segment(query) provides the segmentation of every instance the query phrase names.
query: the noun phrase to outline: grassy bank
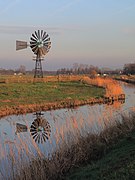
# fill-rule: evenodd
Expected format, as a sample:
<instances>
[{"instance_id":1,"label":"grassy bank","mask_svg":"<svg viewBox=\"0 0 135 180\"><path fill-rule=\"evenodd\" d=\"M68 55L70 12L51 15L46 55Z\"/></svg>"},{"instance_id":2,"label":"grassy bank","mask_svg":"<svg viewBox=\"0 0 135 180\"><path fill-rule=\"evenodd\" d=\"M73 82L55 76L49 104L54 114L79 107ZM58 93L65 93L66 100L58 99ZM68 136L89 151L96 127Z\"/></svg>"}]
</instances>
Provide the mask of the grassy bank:
<instances>
[{"instance_id":1,"label":"grassy bank","mask_svg":"<svg viewBox=\"0 0 135 180\"><path fill-rule=\"evenodd\" d=\"M68 180L87 180L85 179L93 180L97 180L101 179L108 180L112 179L115 180L124 180L122 179L129 180L134 180L135 176L135 131L134 131L130 133L129 134L127 137L120 139L118 143L111 148L110 152L109 152L103 157L99 160L90 164L88 164L73 171L65 178Z\"/></svg>"},{"instance_id":2,"label":"grassy bank","mask_svg":"<svg viewBox=\"0 0 135 180\"><path fill-rule=\"evenodd\" d=\"M0 83L0 117L1 117L13 114L20 114L29 113L41 110L44 111L53 109L64 108L69 108L82 105L88 104L101 103L105 103L116 100L121 100L124 96L122 98L123 91L121 87L118 82L112 79L108 78L96 78L92 79L87 76L60 76L58 81L58 76L48 76L44 79L48 81L42 82L38 82L34 83L30 81L25 82L27 77L21 77L18 79L20 77L8 78L6 79L7 83Z\"/></svg>"},{"instance_id":3,"label":"grassy bank","mask_svg":"<svg viewBox=\"0 0 135 180\"><path fill-rule=\"evenodd\" d=\"M127 179L133 176L135 172L134 169L135 145L135 115L133 112L132 114L121 116L121 122L119 118L112 124L112 121L108 122L104 128L100 133L89 133L84 137L78 132L75 137L70 134L70 141L72 136L72 140L67 143L63 142L61 146L54 152L50 158L44 158L40 156L32 159L29 164L22 162L20 168L18 165L18 171L15 171L14 174L13 179L20 179L18 180L24 179L28 180L35 179L47 179L51 180L62 179L108 179L123 179ZM80 168L76 170L75 168Z\"/></svg>"},{"instance_id":4,"label":"grassy bank","mask_svg":"<svg viewBox=\"0 0 135 180\"><path fill-rule=\"evenodd\" d=\"M57 101L61 101L67 99L71 99L76 100L74 99L81 100L85 100L89 98L96 98L103 97L104 93L104 89L92 86L88 86L83 84L79 82L63 82L57 83L53 82L49 82L47 83L34 83L36 84L30 83L16 83L4 84L0 84L0 108L4 106L16 106L19 104L24 104L22 105L28 104L53 102Z\"/></svg>"},{"instance_id":5,"label":"grassy bank","mask_svg":"<svg viewBox=\"0 0 135 180\"><path fill-rule=\"evenodd\" d=\"M105 89L100 87L95 87L91 85L83 84L82 83L78 81L79 82L53 82L41 83L43 82L37 83L16 83L0 84L0 117L7 115L28 113L40 110L47 110L60 108L71 107L85 104L92 103L100 102L105 93Z\"/></svg>"}]
</instances>

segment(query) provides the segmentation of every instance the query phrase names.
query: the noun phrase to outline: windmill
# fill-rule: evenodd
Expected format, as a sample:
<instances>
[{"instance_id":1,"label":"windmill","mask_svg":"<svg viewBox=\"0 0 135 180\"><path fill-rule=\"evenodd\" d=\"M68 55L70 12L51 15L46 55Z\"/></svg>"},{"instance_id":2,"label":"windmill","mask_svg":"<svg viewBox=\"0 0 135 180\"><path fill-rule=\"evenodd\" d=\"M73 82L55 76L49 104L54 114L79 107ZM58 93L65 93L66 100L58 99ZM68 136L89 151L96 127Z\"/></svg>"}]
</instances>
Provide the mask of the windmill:
<instances>
[{"instance_id":1,"label":"windmill","mask_svg":"<svg viewBox=\"0 0 135 180\"><path fill-rule=\"evenodd\" d=\"M32 35L30 39L30 44L26 43L28 42L22 41L18 41L17 39L16 44L16 50L21 50L27 48L29 46L30 46L33 52L36 56L33 60L35 60L35 67L34 78L43 78L42 63L40 63L44 60L44 56L48 53L51 46L50 38L48 34L45 31L41 30L37 30L39 31L35 31Z\"/></svg>"},{"instance_id":2,"label":"windmill","mask_svg":"<svg viewBox=\"0 0 135 180\"><path fill-rule=\"evenodd\" d=\"M51 134L51 127L48 121L44 118L42 113L40 111L38 112L37 112L33 115L36 115L36 119L35 117L34 120L31 125L30 128L24 124L16 123L16 130L15 134L17 135L17 133L21 133L28 132L28 129L30 129L30 133L32 137L35 141L36 142L41 143L46 142L49 138Z\"/></svg>"},{"instance_id":3,"label":"windmill","mask_svg":"<svg viewBox=\"0 0 135 180\"><path fill-rule=\"evenodd\" d=\"M49 123L46 119L41 116L44 115L40 112L36 112L36 120L35 118L30 128L30 132L32 136L35 141L35 142L42 143L47 141L45 140L48 140L50 136L51 132L51 128Z\"/></svg>"}]
</instances>

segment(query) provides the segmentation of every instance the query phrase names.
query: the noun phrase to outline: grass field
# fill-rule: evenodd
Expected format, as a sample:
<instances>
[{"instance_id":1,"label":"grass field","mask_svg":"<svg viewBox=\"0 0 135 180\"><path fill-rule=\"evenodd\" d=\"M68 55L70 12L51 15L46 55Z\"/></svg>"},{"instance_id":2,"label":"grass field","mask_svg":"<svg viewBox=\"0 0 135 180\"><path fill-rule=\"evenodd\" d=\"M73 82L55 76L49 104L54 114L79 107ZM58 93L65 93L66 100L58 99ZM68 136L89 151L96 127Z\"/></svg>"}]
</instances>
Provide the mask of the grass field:
<instances>
[{"instance_id":1,"label":"grass field","mask_svg":"<svg viewBox=\"0 0 135 180\"><path fill-rule=\"evenodd\" d=\"M6 106L13 106L31 104L35 104L60 101L66 99L79 100L85 100L89 98L96 98L103 97L105 90L104 88L100 88L88 85L85 85L79 82L48 82L46 83L14 83L0 84L0 108Z\"/></svg>"},{"instance_id":2,"label":"grass field","mask_svg":"<svg viewBox=\"0 0 135 180\"><path fill-rule=\"evenodd\" d=\"M88 165L75 170L67 177L67 180L87 180L85 179L93 180L97 180L101 179L108 180L112 179L115 180L134 180L135 176L135 131L128 135L128 137L122 139L116 144L108 154L101 159L96 162L93 162L93 164Z\"/></svg>"}]
</instances>

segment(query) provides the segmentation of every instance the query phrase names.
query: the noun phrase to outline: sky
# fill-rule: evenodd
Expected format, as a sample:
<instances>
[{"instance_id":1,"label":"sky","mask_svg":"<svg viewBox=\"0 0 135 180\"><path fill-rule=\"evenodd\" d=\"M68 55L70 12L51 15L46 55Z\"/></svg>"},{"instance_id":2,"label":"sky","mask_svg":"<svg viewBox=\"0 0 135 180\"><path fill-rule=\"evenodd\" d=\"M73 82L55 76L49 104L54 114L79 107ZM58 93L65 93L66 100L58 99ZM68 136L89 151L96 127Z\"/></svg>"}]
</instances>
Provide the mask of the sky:
<instances>
[{"instance_id":1,"label":"sky","mask_svg":"<svg viewBox=\"0 0 135 180\"><path fill-rule=\"evenodd\" d=\"M66 68L70 68L75 63L92 65L100 67L117 68L123 68L124 64L135 62L135 0L0 0L0 68L15 69L22 65L24 65L29 70L34 68L34 63L32 59L34 55L30 48L18 51L16 51L16 40L23 40L29 43L31 35L35 30L42 29L48 33L51 39L52 46L45 58L43 62L43 68L46 70L54 70L65 67Z\"/></svg>"}]
</instances>

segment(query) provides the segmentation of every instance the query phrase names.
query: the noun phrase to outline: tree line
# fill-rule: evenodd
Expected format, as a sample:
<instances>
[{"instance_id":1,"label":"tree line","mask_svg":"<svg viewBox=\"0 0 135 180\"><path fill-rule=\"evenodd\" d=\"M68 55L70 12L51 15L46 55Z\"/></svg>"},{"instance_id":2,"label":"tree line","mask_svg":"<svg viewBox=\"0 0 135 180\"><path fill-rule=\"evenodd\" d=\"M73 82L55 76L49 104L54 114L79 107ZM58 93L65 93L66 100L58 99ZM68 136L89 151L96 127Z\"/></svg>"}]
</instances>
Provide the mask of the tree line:
<instances>
[{"instance_id":1,"label":"tree line","mask_svg":"<svg viewBox=\"0 0 135 180\"><path fill-rule=\"evenodd\" d=\"M62 68L57 70L57 74L76 74L74 75L79 74L96 74L94 73L99 74L135 74L135 63L131 63L127 64L124 65L123 69L117 69L113 70L109 68L100 68L96 66L84 64L82 64L74 63L72 68Z\"/></svg>"},{"instance_id":2,"label":"tree line","mask_svg":"<svg viewBox=\"0 0 135 180\"><path fill-rule=\"evenodd\" d=\"M128 63L130 64L125 64L123 69L123 73L126 74L133 74L131 75L135 74L135 63Z\"/></svg>"},{"instance_id":3,"label":"tree line","mask_svg":"<svg viewBox=\"0 0 135 180\"><path fill-rule=\"evenodd\" d=\"M135 74L135 63L131 63L127 64L124 65L123 69L117 69L113 70L109 68L100 68L96 66L85 64L74 63L72 67L73 68L63 68L59 69L56 71L44 71L43 73L46 75L53 75L58 74L56 75L63 74L71 74L75 75L82 74L89 74L93 75L98 74L127 74L127 75L131 74ZM26 67L23 65L19 65L21 66L14 70L12 69L6 69L0 68L0 74L3 75L10 75L17 74L21 73L25 75L26 74L32 74L34 73L34 69L32 70L26 70Z\"/></svg>"},{"instance_id":4,"label":"tree line","mask_svg":"<svg viewBox=\"0 0 135 180\"><path fill-rule=\"evenodd\" d=\"M73 75L82 74L89 74L94 71L97 73L100 73L101 72L99 68L95 66L91 65L79 64L75 63L72 68L62 68L57 70L57 74L75 74Z\"/></svg>"}]
</instances>

